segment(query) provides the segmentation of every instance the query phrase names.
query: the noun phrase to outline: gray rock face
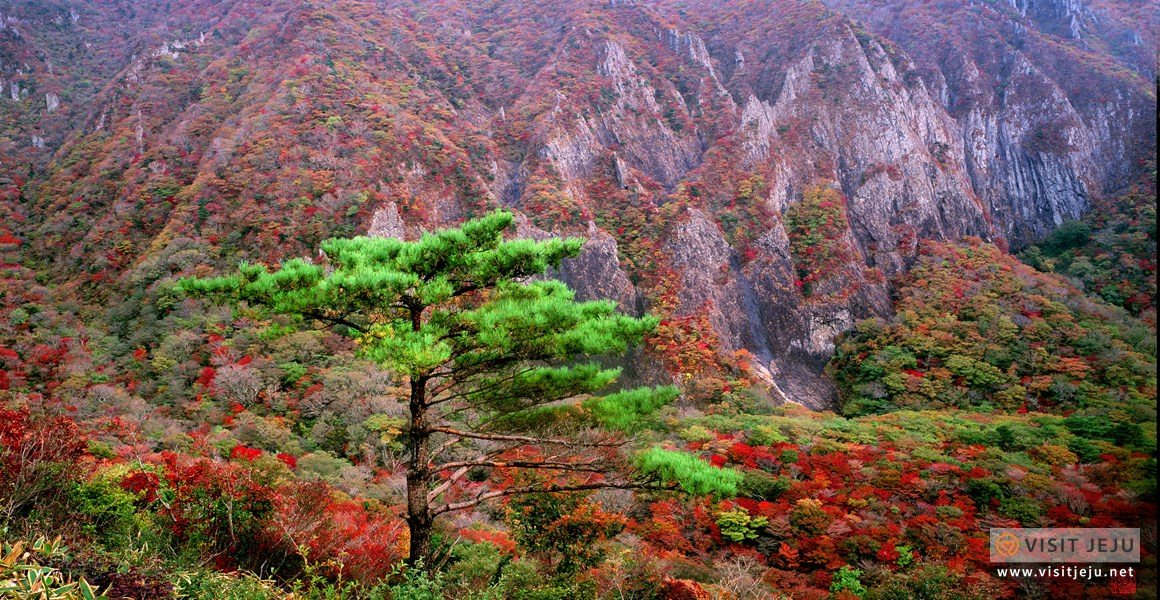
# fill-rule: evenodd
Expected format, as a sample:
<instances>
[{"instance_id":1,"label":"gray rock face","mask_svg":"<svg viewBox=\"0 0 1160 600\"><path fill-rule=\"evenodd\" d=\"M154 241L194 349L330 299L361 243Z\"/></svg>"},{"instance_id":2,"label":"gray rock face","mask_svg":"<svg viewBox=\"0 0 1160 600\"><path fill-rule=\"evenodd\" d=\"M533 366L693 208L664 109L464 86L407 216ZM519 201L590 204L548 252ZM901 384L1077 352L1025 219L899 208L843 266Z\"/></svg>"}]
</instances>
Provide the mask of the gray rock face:
<instances>
[{"instance_id":1,"label":"gray rock face","mask_svg":"<svg viewBox=\"0 0 1160 600\"><path fill-rule=\"evenodd\" d=\"M710 309L710 319L725 350L731 351L743 348L760 348L765 356L770 354L763 332L757 328L749 309L753 301L752 291L738 275L732 249L726 241L717 225L699 211L693 209L688 220L679 226L666 246L674 269L680 276L678 316L691 313L703 307Z\"/></svg>"},{"instance_id":2,"label":"gray rock face","mask_svg":"<svg viewBox=\"0 0 1160 600\"><path fill-rule=\"evenodd\" d=\"M401 240L405 239L405 231L404 224L399 214L397 206L394 202L390 202L383 208L376 211L372 218L372 222L368 231L368 236L374 237L393 238Z\"/></svg>"},{"instance_id":3,"label":"gray rock face","mask_svg":"<svg viewBox=\"0 0 1160 600\"><path fill-rule=\"evenodd\" d=\"M577 300L584 301L600 299L610 299L616 301L619 310L627 314L638 315L642 313L641 299L627 275L620 267L617 243L610 235L590 223L586 241L580 255L574 259L566 260L561 264L559 277L575 290Z\"/></svg>"},{"instance_id":4,"label":"gray rock face","mask_svg":"<svg viewBox=\"0 0 1160 600\"><path fill-rule=\"evenodd\" d=\"M856 291L843 299L805 298L793 283L796 278L786 233L779 220L759 238L756 258L743 265L711 214L694 210L671 232L664 247L679 278L679 314L707 310L725 353L744 348L758 358L757 374L789 398L816 409L832 407L833 385L821 375L838 335L862 318L890 314L889 287L861 279L864 267L875 266L888 278L905 270L918 238L955 239L965 236L1007 240L1014 246L1032 243L1066 220L1080 217L1094 196L1114 187L1131 153L1126 141L1144 119L1138 112L1139 97L1115 90L1104 107L1080 111L1059 85L1017 49L1003 50L1004 91L995 96L991 79L970 55L951 48L938 71L921 74L908 57L843 25L812 42L786 69L777 87L764 86L746 70L745 58L753 49L709 46L698 35L670 29L657 34L672 54L702 83L694 103L680 95L690 116L713 112L732 123L732 155L737 166L767 175L767 208L780 215L808 188L822 182L836 182L847 199L851 228L847 239L856 256L844 273L827 284L836 289L856 281ZM571 120L555 119L543 153L583 204L583 180L598 175L599 161L612 154L610 174L622 190L638 186L637 173L670 188L696 173L702 159L701 131L676 131L660 116L664 87L619 42L604 41L597 70L614 91L615 108L607 111L577 111ZM607 256L582 269L561 270L568 283L594 294L624 300L623 286L601 287L615 261ZM1041 19L1075 19L1077 36L1090 15L1077 2L1019 0L1017 8ZM598 242L592 252L611 250L606 242ZM725 70L716 64L720 56L731 59Z\"/></svg>"},{"instance_id":5,"label":"gray rock face","mask_svg":"<svg viewBox=\"0 0 1160 600\"><path fill-rule=\"evenodd\" d=\"M1010 4L1024 16L1028 16L1049 31L1075 39L1081 39L1086 32L1087 26L1095 17L1092 11L1085 6L1080 0L1009 0Z\"/></svg>"},{"instance_id":6,"label":"gray rock face","mask_svg":"<svg viewBox=\"0 0 1160 600\"><path fill-rule=\"evenodd\" d=\"M618 310L626 314L639 316L643 311L639 294L627 275L620 267L616 241L610 235L596 227L594 223L589 223L586 240L580 254L575 259L565 259L559 269L547 275L563 281L576 292L576 300L581 301L608 299L616 301ZM516 237L541 240L562 236L535 227L523 215L516 215Z\"/></svg>"},{"instance_id":7,"label":"gray rock face","mask_svg":"<svg viewBox=\"0 0 1160 600\"><path fill-rule=\"evenodd\" d=\"M806 299L792 283L795 277L788 237L780 223L759 240L762 252L754 263L743 266L717 226L698 210L692 210L687 221L678 227L666 247L672 258L672 264L681 279L677 317L707 308L724 353L745 349L755 356L754 374L787 399L818 410L832 408L833 385L820 373L833 351L833 340L836 335L850 328L857 319L888 314L890 307L888 292L883 285L863 284L849 301L836 303ZM858 275L851 273L830 282L831 287L839 287ZM829 291L823 288L818 290L819 295Z\"/></svg>"},{"instance_id":8,"label":"gray rock face","mask_svg":"<svg viewBox=\"0 0 1160 600\"><path fill-rule=\"evenodd\" d=\"M805 298L793 283L796 278L788 237L779 224L757 242L762 251L758 259L744 271L753 288L757 311L755 316L772 352L769 370L779 389L791 399L814 409L831 409L834 389L822 372L834 348L834 337L852 327L857 320L872 317L883 317L891 314L889 292L885 284L865 280L859 268L850 268L819 287L810 298ZM836 301L826 300L824 294L856 282L855 291L847 299Z\"/></svg>"},{"instance_id":9,"label":"gray rock face","mask_svg":"<svg viewBox=\"0 0 1160 600\"><path fill-rule=\"evenodd\" d=\"M600 153L598 149L614 146L621 147L624 162L666 186L671 188L701 161L701 146L694 134L676 132L661 119L663 112L657 101L657 90L629 58L621 45L609 39L603 47L604 58L596 70L610 81L615 91L616 110L584 116L558 130L553 137L557 140L571 140L569 153L552 152L548 154L563 174L579 171L570 165L578 161L586 166L586 172L591 172L593 162Z\"/></svg>"},{"instance_id":10,"label":"gray rock face","mask_svg":"<svg viewBox=\"0 0 1160 600\"><path fill-rule=\"evenodd\" d=\"M1065 220L1078 218L1088 207L1091 194L1100 190L1089 190L1102 175L1098 166L1096 135L1087 128L1062 91L1020 54L1010 56L1012 68L1009 84L1011 91L998 111L975 107L960 119L967 150L966 165L973 187L985 201L1001 234L1019 245L1041 238Z\"/></svg>"}]
</instances>

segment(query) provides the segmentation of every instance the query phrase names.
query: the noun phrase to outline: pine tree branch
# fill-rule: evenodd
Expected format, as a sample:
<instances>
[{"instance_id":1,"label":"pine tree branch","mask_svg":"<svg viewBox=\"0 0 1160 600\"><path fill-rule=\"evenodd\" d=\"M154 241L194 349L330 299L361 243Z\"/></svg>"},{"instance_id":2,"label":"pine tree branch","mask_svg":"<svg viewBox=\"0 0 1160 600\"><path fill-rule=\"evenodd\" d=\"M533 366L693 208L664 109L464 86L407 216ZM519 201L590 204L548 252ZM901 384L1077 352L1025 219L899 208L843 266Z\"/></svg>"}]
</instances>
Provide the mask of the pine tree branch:
<instances>
[{"instance_id":1,"label":"pine tree branch","mask_svg":"<svg viewBox=\"0 0 1160 600\"><path fill-rule=\"evenodd\" d=\"M459 461L436 466L431 469L437 472L445 471L454 468L458 468L451 476L428 493L428 502L432 501L447 490L457 481L469 472L472 467L511 468L548 469L563 471L595 473L605 473L612 470L611 465L598 465L595 459L586 463L573 463L554 461L506 461L486 460L487 456L483 456L469 461Z\"/></svg>"},{"instance_id":2,"label":"pine tree branch","mask_svg":"<svg viewBox=\"0 0 1160 600\"><path fill-rule=\"evenodd\" d=\"M462 366L448 368L444 370L436 370L431 373L432 378L443 378L453 381L457 384L462 382L462 377L470 377L475 375L493 372L500 368L513 364L518 364L535 360L548 360L543 358L516 356L508 355L480 361ZM453 354L451 358L452 362L466 354ZM472 348L471 351L479 350L479 348Z\"/></svg>"},{"instance_id":3,"label":"pine tree branch","mask_svg":"<svg viewBox=\"0 0 1160 600\"><path fill-rule=\"evenodd\" d=\"M485 420L480 421L471 427L478 430L484 429L518 413L524 411L528 411L538 408L544 408L559 402L580 396L580 393L559 394L559 397L541 398L505 412L497 412ZM481 413L481 406L468 403L443 413L439 416L445 421L450 421L453 417L467 413ZM491 398L492 403L510 400L526 400L526 397L516 394ZM563 406L562 403L555 406Z\"/></svg>"},{"instance_id":4,"label":"pine tree branch","mask_svg":"<svg viewBox=\"0 0 1160 600\"><path fill-rule=\"evenodd\" d=\"M481 433L457 430L446 427L430 427L427 431L438 432L460 437L496 441L511 441L529 444L537 444L567 446L596 447L619 447L625 445L625 441L584 442L557 438L541 438L537 437Z\"/></svg>"},{"instance_id":5,"label":"pine tree branch","mask_svg":"<svg viewBox=\"0 0 1160 600\"><path fill-rule=\"evenodd\" d=\"M434 501L437 497L448 489L458 480L468 473L471 468L464 466L459 469L454 473L450 477L428 493L427 497L428 503Z\"/></svg>"},{"instance_id":6,"label":"pine tree branch","mask_svg":"<svg viewBox=\"0 0 1160 600\"><path fill-rule=\"evenodd\" d=\"M646 482L613 482L605 481L583 484L515 487L480 493L468 500L446 504L431 510L432 517L448 512L471 508L487 500L495 498L521 494L567 492L603 489L635 489L665 491L675 489L675 486L662 486Z\"/></svg>"},{"instance_id":7,"label":"pine tree branch","mask_svg":"<svg viewBox=\"0 0 1160 600\"><path fill-rule=\"evenodd\" d=\"M316 311L304 311L300 314L304 316L333 324L340 324L357 331L361 333L367 333L364 327L346 319L345 317L334 317L326 316Z\"/></svg>"},{"instance_id":8,"label":"pine tree branch","mask_svg":"<svg viewBox=\"0 0 1160 600\"><path fill-rule=\"evenodd\" d=\"M488 460L480 458L467 461L458 461L446 463L433 467L433 471L439 472L456 468L480 466L484 467L501 468L553 469L582 472L603 473L611 470L611 466L598 466L598 461L594 460L582 463L574 463L558 461L512 460Z\"/></svg>"},{"instance_id":9,"label":"pine tree branch","mask_svg":"<svg viewBox=\"0 0 1160 600\"><path fill-rule=\"evenodd\" d=\"M482 288L482 286L474 282L470 284L462 284L457 288L453 294L453 297L459 297Z\"/></svg>"},{"instance_id":10,"label":"pine tree branch","mask_svg":"<svg viewBox=\"0 0 1160 600\"><path fill-rule=\"evenodd\" d=\"M430 457L433 460L442 453L461 441L462 439L453 437L447 441L442 444L437 448L431 452Z\"/></svg>"},{"instance_id":11,"label":"pine tree branch","mask_svg":"<svg viewBox=\"0 0 1160 600\"><path fill-rule=\"evenodd\" d=\"M512 341L514 345L531 346L537 350L513 354L511 349L505 349L503 354L497 357L459 367L454 367L432 373L432 377L451 378L465 372L469 376L480 373L492 372L498 368L511 363L534 362L539 361L548 362L562 358L557 352L547 350L548 346L536 343L551 335L559 335L565 331L554 331L550 332L513 330L515 334L524 333L528 335L516 335ZM480 345L458 347L453 351L450 362L454 362L461 358L474 352L481 352L489 349ZM463 328L449 333L441 339L454 339L458 334L467 333L477 336L479 332L470 328Z\"/></svg>"},{"instance_id":12,"label":"pine tree branch","mask_svg":"<svg viewBox=\"0 0 1160 600\"><path fill-rule=\"evenodd\" d=\"M482 460L497 456L504 453L518 448L525 444L522 442L516 442L504 446L484 453L478 459ZM429 456L432 463L438 455L449 449L456 444L463 441L463 438L453 437L442 444L434 451Z\"/></svg>"},{"instance_id":13,"label":"pine tree branch","mask_svg":"<svg viewBox=\"0 0 1160 600\"><path fill-rule=\"evenodd\" d=\"M439 395L462 384L461 380L454 378L447 378L432 390L430 397L434 399L427 403L431 406L447 402L459 398L465 398L471 395L498 389L505 384L510 383L520 376L534 371L537 367L530 367L512 372L509 376L494 379L491 384L484 386L477 386L465 391L436 399Z\"/></svg>"}]
</instances>

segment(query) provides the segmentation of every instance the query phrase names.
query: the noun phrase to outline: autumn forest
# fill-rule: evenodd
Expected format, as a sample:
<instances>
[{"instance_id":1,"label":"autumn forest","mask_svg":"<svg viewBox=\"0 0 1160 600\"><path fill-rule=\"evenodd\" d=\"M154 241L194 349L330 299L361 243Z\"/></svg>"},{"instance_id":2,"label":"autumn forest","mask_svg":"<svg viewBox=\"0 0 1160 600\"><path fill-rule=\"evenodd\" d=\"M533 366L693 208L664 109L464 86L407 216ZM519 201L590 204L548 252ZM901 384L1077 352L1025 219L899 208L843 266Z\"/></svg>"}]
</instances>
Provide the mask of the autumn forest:
<instances>
[{"instance_id":1,"label":"autumn forest","mask_svg":"<svg viewBox=\"0 0 1160 600\"><path fill-rule=\"evenodd\" d=\"M0 599L443 600L941 600L1155 598L1157 521L1156 166L1156 6L1135 0L186 0L0 0ZM992 561L991 528L1138 528L1140 557L1131 578L1014 575Z\"/></svg>"}]
</instances>

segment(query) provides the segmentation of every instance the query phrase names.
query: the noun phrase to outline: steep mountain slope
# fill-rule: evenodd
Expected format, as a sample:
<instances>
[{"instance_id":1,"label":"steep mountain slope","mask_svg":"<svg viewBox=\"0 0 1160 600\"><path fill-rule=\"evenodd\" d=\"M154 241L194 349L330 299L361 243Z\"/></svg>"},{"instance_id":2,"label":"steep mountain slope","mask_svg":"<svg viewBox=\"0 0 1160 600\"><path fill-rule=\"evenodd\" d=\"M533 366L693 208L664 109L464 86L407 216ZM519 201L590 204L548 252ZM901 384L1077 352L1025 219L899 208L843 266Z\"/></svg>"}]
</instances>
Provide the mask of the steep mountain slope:
<instances>
[{"instance_id":1,"label":"steep mountain slope","mask_svg":"<svg viewBox=\"0 0 1160 600\"><path fill-rule=\"evenodd\" d=\"M561 3L544 1L334 2L195 0L183 2L0 3L0 78L5 82L0 139L5 226L32 251L27 264L97 300L124 293L130 300L115 319L127 337L173 276L231 266L239 258L274 262L286 256L313 256L324 237L368 232L410 235L501 205L527 214L524 235L579 234L591 237L587 253L560 273L583 296L613 296L628 312L652 311L678 324L656 344L668 349L710 338L723 358L746 350L752 372L788 398L818 408L830 405L831 387L821 375L836 335L862 317L890 312L887 279L906 269L922 238L952 239L967 235L1024 246L1125 184L1155 148L1155 11L1135 1L881 2L682 1ZM658 353L669 370L688 373L693 366ZM126 348L156 345L157 339L134 339Z\"/></svg>"}]
</instances>

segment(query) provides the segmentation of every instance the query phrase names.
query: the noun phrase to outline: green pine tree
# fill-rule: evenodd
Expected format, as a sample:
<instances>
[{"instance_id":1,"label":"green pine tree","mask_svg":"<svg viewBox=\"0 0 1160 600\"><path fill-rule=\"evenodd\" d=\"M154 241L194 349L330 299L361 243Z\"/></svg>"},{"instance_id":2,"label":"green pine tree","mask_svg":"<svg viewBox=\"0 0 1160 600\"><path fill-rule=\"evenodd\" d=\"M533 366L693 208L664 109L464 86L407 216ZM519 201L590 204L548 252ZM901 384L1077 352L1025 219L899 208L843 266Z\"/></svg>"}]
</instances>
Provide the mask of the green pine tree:
<instances>
[{"instance_id":1,"label":"green pine tree","mask_svg":"<svg viewBox=\"0 0 1160 600\"><path fill-rule=\"evenodd\" d=\"M676 397L676 388L643 388L593 396L616 380L620 370L603 368L590 357L623 353L657 325L654 317L634 318L616 313L611 301L575 302L573 292L558 281L529 279L579 253L582 239L525 240L502 237L514 219L510 213L496 212L456 228L425 234L416 242L385 238L332 239L323 243L324 265L294 258L272 273L262 265L241 264L238 274L219 278L182 280L181 287L191 295L235 302L330 325L356 339L360 354L409 381L407 504L411 561L430 558L433 520L444 513L469 508L489 499L513 494L640 487L680 478L698 478L697 488L732 493L736 484L735 473L687 463L688 455L653 451L641 456L634 467L618 450L636 421ZM552 475L535 484L489 489L446 500L448 494L471 470L476 469L543 469ZM511 451L529 446L541 450L529 458L511 459Z\"/></svg>"}]
</instances>

